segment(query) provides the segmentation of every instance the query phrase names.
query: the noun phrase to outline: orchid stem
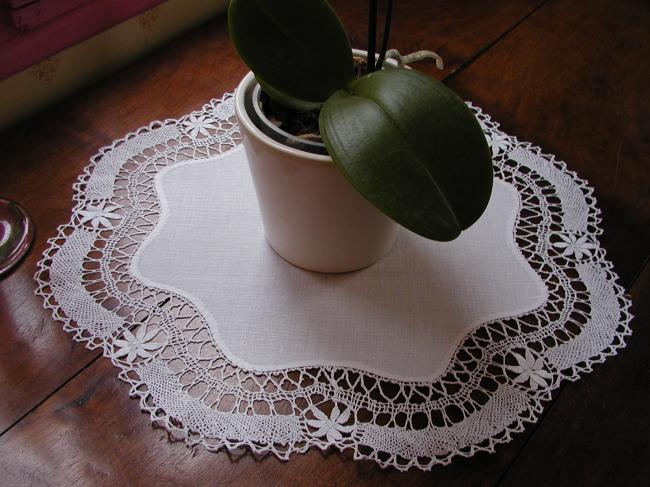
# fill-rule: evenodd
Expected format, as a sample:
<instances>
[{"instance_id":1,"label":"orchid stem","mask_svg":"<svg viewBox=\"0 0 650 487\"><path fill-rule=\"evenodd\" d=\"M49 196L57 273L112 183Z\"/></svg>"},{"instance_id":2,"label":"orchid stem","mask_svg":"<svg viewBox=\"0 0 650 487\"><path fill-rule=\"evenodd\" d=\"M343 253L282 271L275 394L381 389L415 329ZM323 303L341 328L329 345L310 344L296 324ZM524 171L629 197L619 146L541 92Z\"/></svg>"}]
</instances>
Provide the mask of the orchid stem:
<instances>
[{"instance_id":1,"label":"orchid stem","mask_svg":"<svg viewBox=\"0 0 650 487\"><path fill-rule=\"evenodd\" d=\"M380 70L382 69L386 53L390 34L390 30L392 18L393 0L387 0L385 16L385 20L383 34L382 43L380 49L379 58L376 65L376 70Z\"/></svg>"},{"instance_id":2,"label":"orchid stem","mask_svg":"<svg viewBox=\"0 0 650 487\"><path fill-rule=\"evenodd\" d=\"M377 0L369 0L368 32L368 43L367 66L367 72L370 73L374 71L375 65L376 37L377 9Z\"/></svg>"}]
</instances>

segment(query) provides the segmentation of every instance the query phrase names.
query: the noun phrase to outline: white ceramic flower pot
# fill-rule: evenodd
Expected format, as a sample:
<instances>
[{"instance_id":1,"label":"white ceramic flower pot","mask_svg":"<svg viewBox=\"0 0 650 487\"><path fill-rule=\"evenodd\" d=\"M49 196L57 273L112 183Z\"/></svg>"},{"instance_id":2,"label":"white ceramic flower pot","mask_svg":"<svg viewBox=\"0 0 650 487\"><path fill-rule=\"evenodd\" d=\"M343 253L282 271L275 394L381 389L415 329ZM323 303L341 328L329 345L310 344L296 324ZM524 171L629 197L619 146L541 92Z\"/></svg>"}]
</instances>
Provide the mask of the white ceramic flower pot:
<instances>
[{"instance_id":1,"label":"white ceramic flower pot","mask_svg":"<svg viewBox=\"0 0 650 487\"><path fill-rule=\"evenodd\" d=\"M307 270L331 273L354 271L368 266L378 261L390 251L397 237L399 225L378 210L355 191L338 170L329 156L312 153L290 147L268 137L254 124L245 103L245 95L256 83L254 75L250 72L238 86L235 96L235 108L243 139L244 147L255 188L267 240L272 248L288 262Z\"/></svg>"}]
</instances>

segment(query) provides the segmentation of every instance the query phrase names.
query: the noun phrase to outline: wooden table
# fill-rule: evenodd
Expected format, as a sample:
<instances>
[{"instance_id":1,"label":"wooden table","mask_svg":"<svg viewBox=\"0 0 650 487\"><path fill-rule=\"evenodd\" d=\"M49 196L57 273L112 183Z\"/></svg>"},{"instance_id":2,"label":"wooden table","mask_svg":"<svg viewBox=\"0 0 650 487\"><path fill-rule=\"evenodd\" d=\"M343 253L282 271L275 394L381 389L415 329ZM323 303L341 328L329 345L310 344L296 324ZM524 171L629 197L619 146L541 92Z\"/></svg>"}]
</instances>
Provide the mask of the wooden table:
<instances>
[{"instance_id":1,"label":"wooden table","mask_svg":"<svg viewBox=\"0 0 650 487\"><path fill-rule=\"evenodd\" d=\"M431 64L417 67L443 80L464 97L473 101L502 124L504 130L554 153L593 185L603 213L604 245L634 303L633 334L626 349L577 383L565 384L555 393L541 420L491 455L482 453L427 472L382 470L370 462L356 462L344 455L311 451L284 464L272 457L254 459L249 453L238 458L170 442L165 431L153 428L108 360L72 341L33 294L35 264L58 226L68 221L74 179L97 149L154 119L182 116L234 87L247 70L232 50L223 15L119 73L0 136L0 194L20 201L33 216L38 230L32 252L0 285L0 485L377 485L646 485L650 476L650 329L650 268L647 264L650 245L649 159L650 153L650 5L644 0L457 1L403 0L397 2L391 45L403 52L429 48L441 54L447 64L443 72L436 72ZM354 47L365 48L365 1L338 0L333 2L349 32Z\"/></svg>"}]
</instances>

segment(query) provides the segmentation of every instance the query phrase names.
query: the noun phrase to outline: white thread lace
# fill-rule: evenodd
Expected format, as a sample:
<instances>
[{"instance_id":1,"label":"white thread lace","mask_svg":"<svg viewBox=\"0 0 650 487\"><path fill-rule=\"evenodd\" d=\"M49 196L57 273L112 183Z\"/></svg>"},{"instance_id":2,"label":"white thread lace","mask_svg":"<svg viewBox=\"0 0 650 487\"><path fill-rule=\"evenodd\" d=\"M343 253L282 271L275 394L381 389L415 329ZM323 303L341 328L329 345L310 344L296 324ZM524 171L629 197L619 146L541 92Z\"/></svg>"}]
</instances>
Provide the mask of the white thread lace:
<instances>
[{"instance_id":1,"label":"white thread lace","mask_svg":"<svg viewBox=\"0 0 650 487\"><path fill-rule=\"evenodd\" d=\"M564 379L573 380L624 346L624 337L630 334L630 303L598 242L600 219L592 189L563 163L534 146L506 134L478 108L470 105L482 125L493 153L496 176L518 188L523 203L515 225L515 239L524 257L545 283L550 295L541 307L525 315L487 322L465 336L442 377L431 383L397 381L346 367L303 367L263 373L244 370L229 362L211 337L207 323L190 301L174 293L145 286L130 273L130 261L141 243L157 224L161 212L154 181L159 170L179 162L216 156L240 143L231 94L185 117L150 124L98 151L74 185L74 206L70 222L60 227L38 265L36 293L74 338L109 357L153 421L190 445L201 444L209 450L247 448L258 454L271 452L283 459L312 447L351 450L355 459L365 458L402 470L447 464L456 456L470 456L479 451L490 451L539 417L544 403Z\"/></svg>"}]
</instances>

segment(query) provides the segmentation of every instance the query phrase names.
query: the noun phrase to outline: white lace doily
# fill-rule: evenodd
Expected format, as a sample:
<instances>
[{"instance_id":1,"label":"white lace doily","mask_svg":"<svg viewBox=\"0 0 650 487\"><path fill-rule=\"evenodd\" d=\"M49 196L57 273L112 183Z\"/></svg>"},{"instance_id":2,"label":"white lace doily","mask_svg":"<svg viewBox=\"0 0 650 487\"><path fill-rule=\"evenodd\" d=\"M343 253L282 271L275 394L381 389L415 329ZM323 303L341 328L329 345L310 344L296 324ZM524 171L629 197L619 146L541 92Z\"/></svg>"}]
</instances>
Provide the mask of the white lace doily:
<instances>
[{"instance_id":1,"label":"white lace doily","mask_svg":"<svg viewBox=\"0 0 650 487\"><path fill-rule=\"evenodd\" d=\"M189 161L168 167L156 174L156 190L161 206L161 217L154 231L145 239L131 261L130 273L147 286L167 290L192 302L208 323L217 348L237 367L258 372L314 366L346 366L400 381L432 382L443 373L462 338L482 323L529 312L547 301L547 288L519 251L512 235L520 205L518 191L510 184L497 180L487 209L477 223L452 242L432 242L402 228L394 248L381 261L361 271L335 275L308 272L288 264L267 245L245 153L241 145L215 158Z\"/></svg>"},{"instance_id":2,"label":"white lace doily","mask_svg":"<svg viewBox=\"0 0 650 487\"><path fill-rule=\"evenodd\" d=\"M248 447L257 454L271 452L283 459L312 447L350 449L356 458L368 458L401 470L449 463L455 455L469 456L480 450L490 451L539 417L544 402L564 379L573 380L624 345L624 336L629 335L630 305L598 241L600 219L591 188L564 165L532 145L498 131L498 125L473 105L492 150L497 178L517 190L519 200L512 233L519 253L542 282L546 292L542 304L517 315L488 321L473 327L456 345L433 380L392 377L349 365L303 364L268 371L245 367L222 348L200 306L183 293L157 287L134 275L132 263L144 240L154 232L164 210L156 187L158 173L182 162L207 160L236 149L240 139L230 94L181 119L153 123L100 150L74 185L74 208L70 222L60 228L38 266L36 292L73 338L103 351L121 371L119 377L131 385L130 391L155 423L191 444L201 444L209 449Z\"/></svg>"}]
</instances>

